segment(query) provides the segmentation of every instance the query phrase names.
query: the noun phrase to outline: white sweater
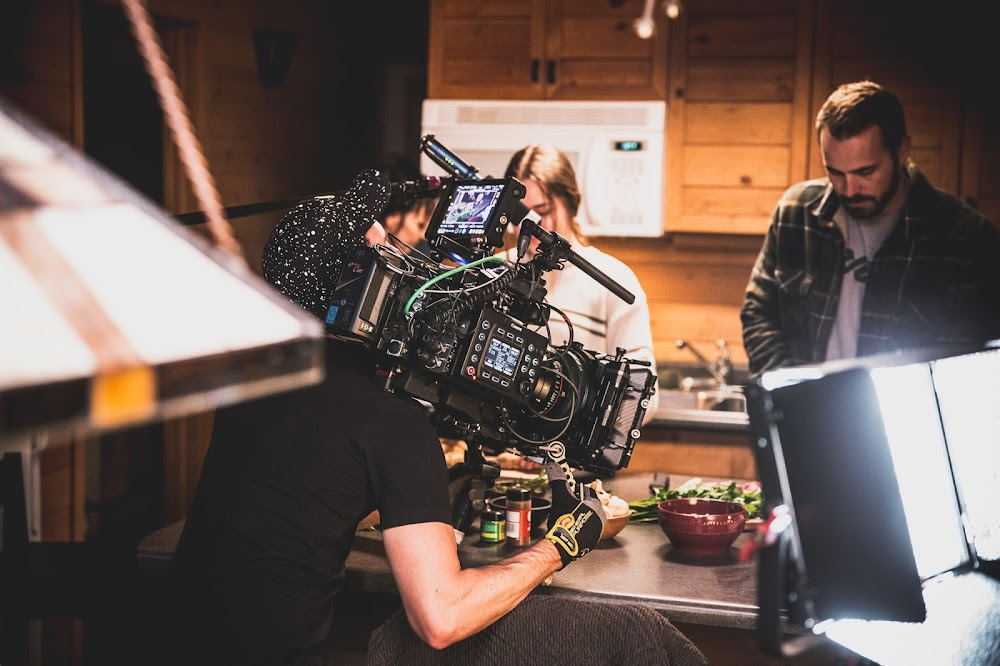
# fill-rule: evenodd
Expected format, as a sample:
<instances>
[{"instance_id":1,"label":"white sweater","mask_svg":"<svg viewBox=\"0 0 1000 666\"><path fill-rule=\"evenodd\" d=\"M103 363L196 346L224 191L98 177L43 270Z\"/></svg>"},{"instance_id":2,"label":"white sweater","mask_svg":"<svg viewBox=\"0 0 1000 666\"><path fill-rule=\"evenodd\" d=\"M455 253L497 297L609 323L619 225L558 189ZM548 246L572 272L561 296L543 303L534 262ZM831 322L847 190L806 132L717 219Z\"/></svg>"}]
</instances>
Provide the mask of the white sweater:
<instances>
[{"instance_id":1,"label":"white sweater","mask_svg":"<svg viewBox=\"0 0 1000 666\"><path fill-rule=\"evenodd\" d=\"M625 358L650 362L650 368L655 374L656 368L647 298L634 272L623 262L592 246L573 245L573 250L584 259L634 295L635 302L628 304L581 270L567 261L563 269L545 272L544 277L547 293L546 302L562 310L573 324L573 339L586 349L614 356L617 347L625 348ZM568 340L568 327L560 315L553 311L549 320L552 345L562 345ZM652 418L659 398L654 394L645 420ZM516 250L510 250L506 257L512 261L516 260Z\"/></svg>"}]
</instances>

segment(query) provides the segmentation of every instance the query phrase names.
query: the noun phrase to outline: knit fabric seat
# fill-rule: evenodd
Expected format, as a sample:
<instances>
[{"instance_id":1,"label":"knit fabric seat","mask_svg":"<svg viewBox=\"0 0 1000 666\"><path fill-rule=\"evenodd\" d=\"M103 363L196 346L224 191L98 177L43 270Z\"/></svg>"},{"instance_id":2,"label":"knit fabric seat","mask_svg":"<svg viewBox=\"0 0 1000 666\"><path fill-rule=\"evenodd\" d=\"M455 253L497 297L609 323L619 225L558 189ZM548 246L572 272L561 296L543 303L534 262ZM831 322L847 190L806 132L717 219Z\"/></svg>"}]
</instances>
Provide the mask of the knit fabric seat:
<instances>
[{"instance_id":1,"label":"knit fabric seat","mask_svg":"<svg viewBox=\"0 0 1000 666\"><path fill-rule=\"evenodd\" d=\"M415 665L508 666L520 664L541 664L584 663L590 666L607 665L702 666L709 663L698 648L663 616L653 609L644 606L585 602L537 594L530 596L512 611L481 632L441 650L434 650L414 634L402 609L372 633L368 648L368 665L373 666Z\"/></svg>"}]
</instances>

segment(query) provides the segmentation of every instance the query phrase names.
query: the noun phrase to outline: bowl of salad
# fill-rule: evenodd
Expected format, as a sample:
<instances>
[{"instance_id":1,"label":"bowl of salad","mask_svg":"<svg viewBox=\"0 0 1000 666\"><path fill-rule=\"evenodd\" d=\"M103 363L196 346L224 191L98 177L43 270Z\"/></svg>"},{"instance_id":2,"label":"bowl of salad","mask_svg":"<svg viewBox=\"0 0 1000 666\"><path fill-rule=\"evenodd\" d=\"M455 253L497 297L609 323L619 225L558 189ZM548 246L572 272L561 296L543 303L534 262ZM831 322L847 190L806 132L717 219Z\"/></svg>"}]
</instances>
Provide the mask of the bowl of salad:
<instances>
[{"instance_id":1,"label":"bowl of salad","mask_svg":"<svg viewBox=\"0 0 1000 666\"><path fill-rule=\"evenodd\" d=\"M658 505L665 500L699 498L721 500L741 504L745 510L746 518L744 529L754 529L756 525L761 523L762 497L760 482L754 481L745 482L727 481L704 481L696 476L676 488L662 488L655 491L649 498L628 503L632 511L631 522L658 522Z\"/></svg>"}]
</instances>

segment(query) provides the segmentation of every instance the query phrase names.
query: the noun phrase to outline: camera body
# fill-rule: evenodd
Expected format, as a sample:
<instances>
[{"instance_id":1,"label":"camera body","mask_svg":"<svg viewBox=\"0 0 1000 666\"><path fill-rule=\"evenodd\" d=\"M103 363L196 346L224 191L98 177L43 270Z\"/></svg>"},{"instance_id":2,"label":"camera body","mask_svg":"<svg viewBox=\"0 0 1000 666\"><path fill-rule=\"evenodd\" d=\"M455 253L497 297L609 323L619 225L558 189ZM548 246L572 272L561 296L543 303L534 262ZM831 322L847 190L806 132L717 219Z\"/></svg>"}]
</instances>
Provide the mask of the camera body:
<instances>
[{"instance_id":1,"label":"camera body","mask_svg":"<svg viewBox=\"0 0 1000 666\"><path fill-rule=\"evenodd\" d=\"M328 331L337 337L358 341L381 352L377 375L385 390L407 394L432 405L434 426L440 435L463 439L490 455L508 449L530 457L543 457L541 447L557 440L565 445L567 462L576 467L609 474L627 465L657 379L648 368L617 355L614 359L585 349L577 342L554 348L544 333L550 310L545 303L544 272L562 266L561 258L544 249L530 261L513 263L491 253L502 244L507 224L522 222L528 210L520 203L525 187L515 179L452 180L443 193L425 235L434 250L461 265L453 268L407 255L390 246L356 247L345 262L326 319Z\"/></svg>"}]
</instances>

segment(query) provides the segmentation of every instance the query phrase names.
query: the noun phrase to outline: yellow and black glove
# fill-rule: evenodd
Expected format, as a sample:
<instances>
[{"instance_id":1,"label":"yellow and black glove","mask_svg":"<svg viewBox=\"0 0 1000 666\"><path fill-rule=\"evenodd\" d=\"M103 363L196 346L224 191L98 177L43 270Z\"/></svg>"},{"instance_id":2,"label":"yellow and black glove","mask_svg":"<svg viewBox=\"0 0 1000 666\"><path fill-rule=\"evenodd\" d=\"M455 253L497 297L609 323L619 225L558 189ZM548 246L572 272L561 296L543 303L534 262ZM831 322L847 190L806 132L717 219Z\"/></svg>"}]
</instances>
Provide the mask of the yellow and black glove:
<instances>
[{"instance_id":1,"label":"yellow and black glove","mask_svg":"<svg viewBox=\"0 0 1000 666\"><path fill-rule=\"evenodd\" d=\"M549 521L550 528L545 537L556 546L562 560L563 566L585 555L598 544L604 526L605 516L601 503L594 494L591 488L575 483L567 474L565 469L557 463L550 462L545 465L552 496L552 504Z\"/></svg>"}]
</instances>

